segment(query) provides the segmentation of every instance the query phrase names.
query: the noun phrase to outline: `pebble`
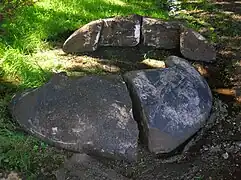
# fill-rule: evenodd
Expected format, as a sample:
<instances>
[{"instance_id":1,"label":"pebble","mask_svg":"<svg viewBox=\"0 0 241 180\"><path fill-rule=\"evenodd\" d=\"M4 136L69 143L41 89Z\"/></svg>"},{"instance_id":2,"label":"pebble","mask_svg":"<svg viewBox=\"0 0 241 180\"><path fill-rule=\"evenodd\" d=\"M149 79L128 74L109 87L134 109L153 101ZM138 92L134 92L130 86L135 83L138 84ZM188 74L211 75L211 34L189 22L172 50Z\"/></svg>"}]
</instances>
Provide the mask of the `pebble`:
<instances>
[{"instance_id":1,"label":"pebble","mask_svg":"<svg viewBox=\"0 0 241 180\"><path fill-rule=\"evenodd\" d=\"M241 141L237 141L239 142L236 142L236 145L241 148Z\"/></svg>"},{"instance_id":2,"label":"pebble","mask_svg":"<svg viewBox=\"0 0 241 180\"><path fill-rule=\"evenodd\" d=\"M222 156L224 159L228 159L229 158L229 154L227 152L222 155Z\"/></svg>"},{"instance_id":3,"label":"pebble","mask_svg":"<svg viewBox=\"0 0 241 180\"><path fill-rule=\"evenodd\" d=\"M209 148L207 146L203 146L203 147L206 152Z\"/></svg>"},{"instance_id":4,"label":"pebble","mask_svg":"<svg viewBox=\"0 0 241 180\"><path fill-rule=\"evenodd\" d=\"M210 151L210 152L215 153L221 151L221 145L217 145L215 146L211 146Z\"/></svg>"}]
</instances>

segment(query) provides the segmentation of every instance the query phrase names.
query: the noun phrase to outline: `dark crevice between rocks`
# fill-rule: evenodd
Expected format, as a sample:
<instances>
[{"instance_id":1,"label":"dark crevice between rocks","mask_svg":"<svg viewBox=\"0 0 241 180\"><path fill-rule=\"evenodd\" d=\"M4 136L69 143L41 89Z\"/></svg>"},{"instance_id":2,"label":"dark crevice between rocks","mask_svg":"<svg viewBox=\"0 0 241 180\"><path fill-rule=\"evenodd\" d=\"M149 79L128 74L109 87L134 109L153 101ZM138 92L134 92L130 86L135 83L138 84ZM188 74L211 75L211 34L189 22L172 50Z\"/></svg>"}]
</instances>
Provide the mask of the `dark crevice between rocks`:
<instances>
[{"instance_id":1,"label":"dark crevice between rocks","mask_svg":"<svg viewBox=\"0 0 241 180\"><path fill-rule=\"evenodd\" d=\"M103 65L112 65L117 67L120 69L117 73L123 73L134 70L159 68L148 64L142 61L149 59L159 61L164 61L167 57L171 55L175 55L178 56L180 52L173 50L156 49L152 47L148 47L141 44L138 45L133 47L101 47L97 48L97 50L93 52L89 52L79 53L76 55L94 58L98 59L98 62Z\"/></svg>"},{"instance_id":2,"label":"dark crevice between rocks","mask_svg":"<svg viewBox=\"0 0 241 180\"><path fill-rule=\"evenodd\" d=\"M145 132L144 129L144 124L142 123L142 119L144 119L143 114L141 111L141 103L138 97L136 95L135 97L134 88L131 82L129 82L127 78L126 79L124 74L122 74L122 77L126 85L129 92L130 97L132 102L132 107L133 117L136 122L137 122L139 131L139 141L138 141L142 147L147 148L147 142L148 142L146 137L148 132Z\"/></svg>"},{"instance_id":3,"label":"dark crevice between rocks","mask_svg":"<svg viewBox=\"0 0 241 180\"><path fill-rule=\"evenodd\" d=\"M181 40L180 42L180 37L182 32L182 28L179 28L178 32L179 34L179 38L178 43L179 45L174 49L176 53L177 51L177 55L176 56L180 57L185 59L186 58L182 55L180 46Z\"/></svg>"},{"instance_id":4,"label":"dark crevice between rocks","mask_svg":"<svg viewBox=\"0 0 241 180\"><path fill-rule=\"evenodd\" d=\"M122 156L117 154L113 155L107 152L103 153L105 152L99 152L99 150L95 149L91 146L87 145L84 145L83 148L82 152L77 152L79 153L83 153L88 155L94 158L100 160L98 161L103 161L104 159L108 162L123 163L129 164L132 162L127 160L129 159L122 158L124 157Z\"/></svg>"},{"instance_id":5,"label":"dark crevice between rocks","mask_svg":"<svg viewBox=\"0 0 241 180\"><path fill-rule=\"evenodd\" d=\"M144 40L144 38L142 32L143 18L144 17L140 17L140 40L139 44L143 44Z\"/></svg>"}]
</instances>

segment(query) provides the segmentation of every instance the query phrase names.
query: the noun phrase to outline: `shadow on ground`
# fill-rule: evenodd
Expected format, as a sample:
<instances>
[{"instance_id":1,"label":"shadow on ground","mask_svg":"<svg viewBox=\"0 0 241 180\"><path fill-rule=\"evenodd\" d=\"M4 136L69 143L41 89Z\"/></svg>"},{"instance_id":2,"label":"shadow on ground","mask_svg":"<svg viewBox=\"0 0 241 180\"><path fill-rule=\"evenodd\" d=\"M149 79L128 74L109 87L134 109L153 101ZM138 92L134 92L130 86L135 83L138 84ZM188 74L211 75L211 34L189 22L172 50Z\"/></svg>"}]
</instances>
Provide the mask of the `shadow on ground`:
<instances>
[{"instance_id":1,"label":"shadow on ground","mask_svg":"<svg viewBox=\"0 0 241 180\"><path fill-rule=\"evenodd\" d=\"M212 3L205 1L195 1L182 3L181 7L184 10L177 19L185 19L192 27L197 29L202 34L209 39L215 42L218 55L217 56L217 62L214 64L209 64L201 63L201 65L209 74L207 78L209 85L213 88L226 88L233 92L234 89L238 89L241 84L240 80L241 76L241 63L239 62L241 57L241 52L240 54L241 46L240 36L241 30L241 24L240 7L241 5L239 1L223 1L219 0L217 1L213 0ZM220 93L223 97L227 97L228 101L231 99L230 105L232 105L236 98L232 92L224 91L228 93Z\"/></svg>"}]
</instances>

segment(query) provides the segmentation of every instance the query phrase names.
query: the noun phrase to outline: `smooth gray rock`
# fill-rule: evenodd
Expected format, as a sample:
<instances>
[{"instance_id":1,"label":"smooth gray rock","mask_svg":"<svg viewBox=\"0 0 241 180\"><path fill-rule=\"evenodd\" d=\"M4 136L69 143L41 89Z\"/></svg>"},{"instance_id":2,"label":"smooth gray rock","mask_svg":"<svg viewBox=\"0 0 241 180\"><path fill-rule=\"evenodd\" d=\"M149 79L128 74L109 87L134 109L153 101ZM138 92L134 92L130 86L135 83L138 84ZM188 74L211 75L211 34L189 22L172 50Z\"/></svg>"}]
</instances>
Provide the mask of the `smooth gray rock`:
<instances>
[{"instance_id":1,"label":"smooth gray rock","mask_svg":"<svg viewBox=\"0 0 241 180\"><path fill-rule=\"evenodd\" d=\"M155 69L134 71L126 73L124 76L130 90L133 101L134 114L139 114L139 119L141 126L141 134L147 144L150 151L156 153L168 153L176 149L176 148L187 140L199 130L206 122L211 110L212 104L212 95L209 87L207 83L199 73L185 60L174 56L172 56L167 59L166 64L169 68L159 69Z\"/></svg>"},{"instance_id":2,"label":"smooth gray rock","mask_svg":"<svg viewBox=\"0 0 241 180\"><path fill-rule=\"evenodd\" d=\"M91 22L85 25L77 30L64 42L63 47L63 51L67 53L73 53L90 52L94 51L97 49L101 31L102 30L103 22L102 20L94 20L96 21L91 21Z\"/></svg>"},{"instance_id":3,"label":"smooth gray rock","mask_svg":"<svg viewBox=\"0 0 241 180\"><path fill-rule=\"evenodd\" d=\"M57 180L68 180L66 179L73 180L127 180L127 178L118 173L112 169L109 168L102 163L96 159L85 154L74 154L71 158L64 163L63 167L56 172L56 176Z\"/></svg>"},{"instance_id":4,"label":"smooth gray rock","mask_svg":"<svg viewBox=\"0 0 241 180\"><path fill-rule=\"evenodd\" d=\"M216 51L215 49L202 35L195 31L191 29L185 28L183 28L183 30L180 36L180 50L183 56L188 59L192 60L208 62L212 62L212 61L216 60Z\"/></svg>"},{"instance_id":5,"label":"smooth gray rock","mask_svg":"<svg viewBox=\"0 0 241 180\"><path fill-rule=\"evenodd\" d=\"M143 44L147 46L151 46L157 48L170 49L174 49L179 47L180 31L180 27L178 23L176 22L170 22L159 19L144 17L143 19L142 28Z\"/></svg>"},{"instance_id":6,"label":"smooth gray rock","mask_svg":"<svg viewBox=\"0 0 241 180\"><path fill-rule=\"evenodd\" d=\"M142 17L138 15L129 15L131 16L121 17L117 17L113 18L103 19L104 23L102 32L101 33L99 45L102 46L134 46L138 45L140 41L141 27L141 19Z\"/></svg>"},{"instance_id":7,"label":"smooth gray rock","mask_svg":"<svg viewBox=\"0 0 241 180\"><path fill-rule=\"evenodd\" d=\"M71 78L61 74L57 74L46 84L39 88L27 91L13 98L10 108L13 116L22 127L33 134L48 142L53 143L57 146L70 150L98 155L104 157L132 161L136 160L136 153L138 137L138 128L136 122L133 118L132 111L132 103L128 91L124 82L121 77L117 75L103 76L88 76L77 78Z\"/></svg>"}]
</instances>

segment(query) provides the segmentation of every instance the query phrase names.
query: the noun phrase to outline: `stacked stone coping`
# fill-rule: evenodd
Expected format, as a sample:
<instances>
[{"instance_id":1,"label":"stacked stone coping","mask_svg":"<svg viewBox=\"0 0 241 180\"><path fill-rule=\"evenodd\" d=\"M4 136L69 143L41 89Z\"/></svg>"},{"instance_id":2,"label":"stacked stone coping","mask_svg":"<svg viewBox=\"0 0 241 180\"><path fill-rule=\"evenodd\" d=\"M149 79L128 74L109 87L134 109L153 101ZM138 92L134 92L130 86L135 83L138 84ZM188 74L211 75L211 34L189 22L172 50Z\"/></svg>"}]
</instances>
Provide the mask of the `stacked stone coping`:
<instances>
[{"instance_id":1,"label":"stacked stone coping","mask_svg":"<svg viewBox=\"0 0 241 180\"><path fill-rule=\"evenodd\" d=\"M146 17L134 14L127 16L102 19L92 21L76 30L73 34L69 36L63 45L63 51L66 53L74 53L93 52L99 47L104 47L108 46L113 47L133 47L141 45L152 47L158 49L165 49L169 50L174 49L180 51L184 58L191 60L208 62L212 62L216 60L216 51L214 47L207 39L197 32L192 29L187 27L182 23L178 21L168 21L156 18Z\"/></svg>"}]
</instances>

